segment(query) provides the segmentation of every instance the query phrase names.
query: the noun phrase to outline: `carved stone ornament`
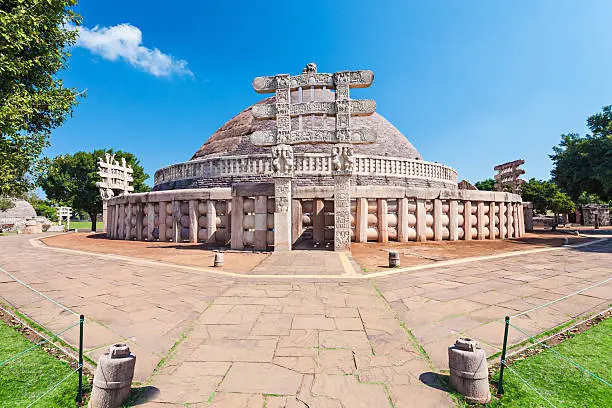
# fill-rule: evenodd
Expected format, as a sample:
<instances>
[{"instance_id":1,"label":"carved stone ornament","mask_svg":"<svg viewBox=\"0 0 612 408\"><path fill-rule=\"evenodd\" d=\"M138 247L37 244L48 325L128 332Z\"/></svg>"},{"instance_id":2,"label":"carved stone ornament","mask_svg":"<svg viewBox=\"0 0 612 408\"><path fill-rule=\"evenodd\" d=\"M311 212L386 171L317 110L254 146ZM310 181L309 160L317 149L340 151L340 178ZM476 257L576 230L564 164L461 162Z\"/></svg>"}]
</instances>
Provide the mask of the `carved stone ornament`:
<instances>
[{"instance_id":1,"label":"carved stone ornament","mask_svg":"<svg viewBox=\"0 0 612 408\"><path fill-rule=\"evenodd\" d=\"M272 147L272 168L274 176L292 176L294 167L294 158L292 146L288 145L281 144Z\"/></svg>"},{"instance_id":2,"label":"carved stone ornament","mask_svg":"<svg viewBox=\"0 0 612 408\"><path fill-rule=\"evenodd\" d=\"M333 172L339 174L351 174L354 169L354 151L353 146L349 144L350 145L337 145L333 146L332 151L332 164Z\"/></svg>"}]
</instances>

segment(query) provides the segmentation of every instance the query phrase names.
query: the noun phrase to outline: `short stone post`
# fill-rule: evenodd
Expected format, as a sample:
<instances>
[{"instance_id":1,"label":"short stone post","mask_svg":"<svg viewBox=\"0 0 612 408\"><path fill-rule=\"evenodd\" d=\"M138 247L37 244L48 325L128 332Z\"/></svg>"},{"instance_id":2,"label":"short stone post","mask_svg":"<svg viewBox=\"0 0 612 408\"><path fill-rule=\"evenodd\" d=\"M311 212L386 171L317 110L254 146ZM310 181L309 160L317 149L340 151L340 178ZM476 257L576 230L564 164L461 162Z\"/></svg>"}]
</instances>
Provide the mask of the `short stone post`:
<instances>
[{"instance_id":1,"label":"short stone post","mask_svg":"<svg viewBox=\"0 0 612 408\"><path fill-rule=\"evenodd\" d=\"M135 367L136 357L130 351L129 347L124 344L116 344L109 347L108 351L100 356L97 368L94 375L93 386L88 408L118 408L129 396Z\"/></svg>"},{"instance_id":2,"label":"short stone post","mask_svg":"<svg viewBox=\"0 0 612 408\"><path fill-rule=\"evenodd\" d=\"M400 255L398 251L389 251L389 266L390 268L399 267L400 265Z\"/></svg>"},{"instance_id":3,"label":"short stone post","mask_svg":"<svg viewBox=\"0 0 612 408\"><path fill-rule=\"evenodd\" d=\"M224 253L220 252L215 252L214 261L214 267L220 267L224 266Z\"/></svg>"},{"instance_id":4,"label":"short stone post","mask_svg":"<svg viewBox=\"0 0 612 408\"><path fill-rule=\"evenodd\" d=\"M522 204L523 210L523 215L524 231L527 232L533 232L533 203L531 202L525 202Z\"/></svg>"},{"instance_id":5,"label":"short stone post","mask_svg":"<svg viewBox=\"0 0 612 408\"><path fill-rule=\"evenodd\" d=\"M453 386L467 401L477 403L488 403L491 398L488 379L488 367L485 350L481 349L476 341L466 338L460 338L448 350L449 359L450 379Z\"/></svg>"}]
</instances>

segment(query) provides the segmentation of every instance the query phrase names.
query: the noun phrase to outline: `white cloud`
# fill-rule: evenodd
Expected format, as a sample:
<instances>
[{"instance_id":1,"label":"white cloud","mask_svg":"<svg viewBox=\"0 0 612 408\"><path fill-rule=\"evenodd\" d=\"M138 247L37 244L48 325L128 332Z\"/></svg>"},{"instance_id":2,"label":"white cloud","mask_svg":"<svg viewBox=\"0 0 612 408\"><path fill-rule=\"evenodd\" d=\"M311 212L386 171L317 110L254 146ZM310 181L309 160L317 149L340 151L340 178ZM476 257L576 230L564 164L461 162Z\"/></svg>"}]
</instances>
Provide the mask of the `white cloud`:
<instances>
[{"instance_id":1,"label":"white cloud","mask_svg":"<svg viewBox=\"0 0 612 408\"><path fill-rule=\"evenodd\" d=\"M151 49L142 45L142 33L140 29L130 24L125 23L109 27L102 27L96 26L90 29L82 26L77 27L79 35L76 45L88 49L93 53L99 55L108 60L113 61L123 59L136 67L157 77L176 75L183 75L194 76L187 66L187 61L178 59L162 52L156 48Z\"/></svg>"}]
</instances>

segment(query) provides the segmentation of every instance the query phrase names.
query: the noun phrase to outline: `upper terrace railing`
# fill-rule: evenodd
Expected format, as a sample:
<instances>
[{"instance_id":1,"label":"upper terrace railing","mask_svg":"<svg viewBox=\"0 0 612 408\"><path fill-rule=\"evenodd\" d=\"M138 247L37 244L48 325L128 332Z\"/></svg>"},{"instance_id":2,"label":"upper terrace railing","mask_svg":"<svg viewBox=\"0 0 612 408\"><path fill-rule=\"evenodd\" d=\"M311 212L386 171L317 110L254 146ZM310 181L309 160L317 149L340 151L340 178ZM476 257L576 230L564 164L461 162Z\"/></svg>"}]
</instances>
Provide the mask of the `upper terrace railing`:
<instances>
[{"instance_id":1,"label":"upper terrace railing","mask_svg":"<svg viewBox=\"0 0 612 408\"><path fill-rule=\"evenodd\" d=\"M155 185L184 179L258 175L272 175L272 163L271 156L260 154L208 158L179 163L159 169L155 174L154 179ZM457 173L453 168L437 163L403 158L379 156L370 156L355 154L354 175L361 176L396 177L405 178L421 178L453 183L457 183ZM304 153L295 155L295 175L330 175L332 170L331 156L323 153Z\"/></svg>"}]
</instances>

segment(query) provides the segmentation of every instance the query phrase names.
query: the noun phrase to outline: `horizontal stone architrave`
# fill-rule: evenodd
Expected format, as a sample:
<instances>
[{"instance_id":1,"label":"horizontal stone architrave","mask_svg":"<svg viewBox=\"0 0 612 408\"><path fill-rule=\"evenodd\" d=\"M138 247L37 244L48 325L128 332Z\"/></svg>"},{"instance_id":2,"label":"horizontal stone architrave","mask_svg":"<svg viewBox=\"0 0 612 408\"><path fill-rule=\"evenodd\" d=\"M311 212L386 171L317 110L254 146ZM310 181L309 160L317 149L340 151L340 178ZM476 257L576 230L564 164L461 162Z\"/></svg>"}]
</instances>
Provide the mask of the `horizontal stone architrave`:
<instances>
[{"instance_id":1,"label":"horizontal stone architrave","mask_svg":"<svg viewBox=\"0 0 612 408\"><path fill-rule=\"evenodd\" d=\"M457 190L433 188L418 188L391 186L356 186L352 185L350 193L352 197L363 198L380 198L393 199L402 198L431 200L436 199L446 200L523 203L520 195L505 192L470 190ZM185 201L190 200L231 200L232 196L273 196L273 183L238 183L231 188L182 189L157 191L153 192L132 194L115 197L109 200L109 205L166 202L177 200ZM293 199L310 199L315 198L332 199L334 192L333 186L295 186L293 193Z\"/></svg>"},{"instance_id":2,"label":"horizontal stone architrave","mask_svg":"<svg viewBox=\"0 0 612 408\"><path fill-rule=\"evenodd\" d=\"M208 178L246 177L253 176L273 177L271 155L259 154L257 155L245 155L212 157L175 164L158 170L154 176L156 186L165 183L189 179ZM457 173L453 168L438 163L395 157L356 155L355 158L353 176L391 177L405 179L428 180L445 183L454 188L457 182ZM331 175L332 169L331 154L317 153L295 154L294 173L296 177L305 176L326 176Z\"/></svg>"}]
</instances>

